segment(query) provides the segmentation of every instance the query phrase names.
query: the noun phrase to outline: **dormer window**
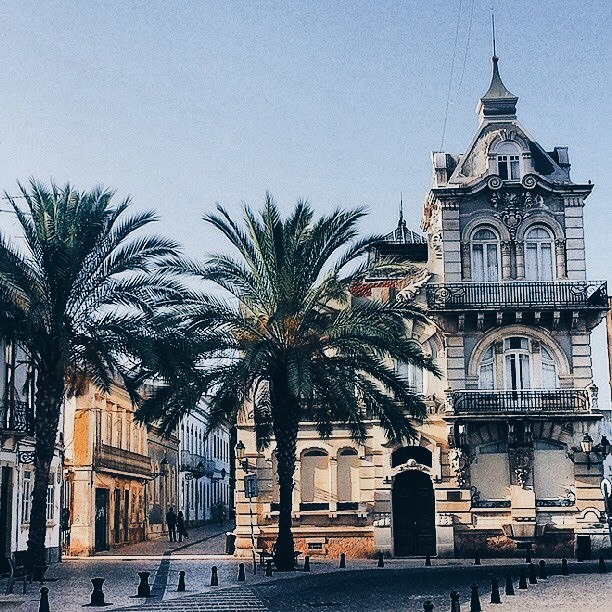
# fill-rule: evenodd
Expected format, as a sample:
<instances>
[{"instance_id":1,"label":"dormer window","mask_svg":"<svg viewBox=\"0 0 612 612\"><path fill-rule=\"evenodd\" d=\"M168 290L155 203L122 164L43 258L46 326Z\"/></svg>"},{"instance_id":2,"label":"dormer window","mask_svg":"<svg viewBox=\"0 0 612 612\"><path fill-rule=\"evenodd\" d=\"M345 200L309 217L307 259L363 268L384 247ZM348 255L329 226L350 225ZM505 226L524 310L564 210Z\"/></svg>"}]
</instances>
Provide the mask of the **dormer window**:
<instances>
[{"instance_id":1,"label":"dormer window","mask_svg":"<svg viewBox=\"0 0 612 612\"><path fill-rule=\"evenodd\" d=\"M505 181L516 181L520 180L520 157L519 152L515 144L511 142L505 142L497 148L496 152L497 162L497 173L500 178Z\"/></svg>"}]
</instances>

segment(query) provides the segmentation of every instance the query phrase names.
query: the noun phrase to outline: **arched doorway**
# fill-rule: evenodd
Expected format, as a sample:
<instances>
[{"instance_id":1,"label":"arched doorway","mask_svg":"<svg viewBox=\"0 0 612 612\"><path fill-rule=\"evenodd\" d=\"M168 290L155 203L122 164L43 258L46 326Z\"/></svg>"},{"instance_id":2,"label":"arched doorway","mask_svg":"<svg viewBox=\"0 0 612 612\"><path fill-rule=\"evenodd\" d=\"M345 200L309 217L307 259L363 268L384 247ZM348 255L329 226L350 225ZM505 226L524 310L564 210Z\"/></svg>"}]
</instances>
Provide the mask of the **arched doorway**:
<instances>
[{"instance_id":1,"label":"arched doorway","mask_svg":"<svg viewBox=\"0 0 612 612\"><path fill-rule=\"evenodd\" d=\"M417 470L410 470L399 473L395 478L392 495L394 551L395 556L421 556L435 554L435 510L433 486L430 477L426 474Z\"/></svg>"}]
</instances>

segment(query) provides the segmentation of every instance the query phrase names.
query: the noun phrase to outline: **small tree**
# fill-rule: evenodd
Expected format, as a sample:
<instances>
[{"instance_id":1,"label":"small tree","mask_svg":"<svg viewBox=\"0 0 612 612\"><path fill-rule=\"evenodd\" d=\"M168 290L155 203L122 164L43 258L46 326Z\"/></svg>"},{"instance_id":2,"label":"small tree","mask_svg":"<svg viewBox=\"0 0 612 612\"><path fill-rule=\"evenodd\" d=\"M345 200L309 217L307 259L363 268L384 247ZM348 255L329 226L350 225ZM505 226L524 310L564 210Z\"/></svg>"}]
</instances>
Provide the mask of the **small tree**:
<instances>
[{"instance_id":1,"label":"small tree","mask_svg":"<svg viewBox=\"0 0 612 612\"><path fill-rule=\"evenodd\" d=\"M28 187L19 185L26 207L21 207L13 197L7 196L17 217L22 235L18 243L12 242L5 232L0 233L0 335L10 338L27 350L36 372L34 401L35 473L29 528L28 549L31 563L37 566L45 565L46 499L50 467L53 458L62 403L65 396L77 394L87 378L106 392L114 380L124 383L134 402L140 401L138 390L143 379L152 373L142 365L153 361L155 312L168 300L181 292L172 275L163 266L164 260L176 254L176 242L157 236L145 235L141 231L155 219L151 211L128 215L129 198L115 206L111 206L112 192L98 188L88 192L78 192L69 185L49 188L33 180Z\"/></svg>"},{"instance_id":2,"label":"small tree","mask_svg":"<svg viewBox=\"0 0 612 612\"><path fill-rule=\"evenodd\" d=\"M356 441L362 442L367 435L366 413L377 418L391 441L407 440L415 434L410 418L421 418L425 409L423 399L414 393L407 381L396 374L394 361L408 362L437 373L436 367L406 335L406 319L425 320L422 311L405 305L366 301L351 301L348 290L350 284L372 272L374 264L358 263L376 238L357 240L357 224L364 212L339 210L315 221L311 207L301 201L285 221L269 195L259 217L245 207L243 225L238 225L222 207L204 219L228 239L238 256L216 255L203 266L192 264L187 271L224 289L230 296L226 300L209 293L195 293L179 308L194 350L203 359L197 378L189 388L210 391L209 431L226 421L235 423L238 410L254 396L256 430L259 449L267 447L274 439L278 470L280 511L274 562L279 569L292 570L294 565L294 543L291 528L292 494L299 423L308 414L322 437L328 437L335 426L347 427ZM170 430L186 410L180 400L159 405L144 403L143 412L148 418L161 417ZM399 269L386 263L380 267Z\"/></svg>"}]
</instances>

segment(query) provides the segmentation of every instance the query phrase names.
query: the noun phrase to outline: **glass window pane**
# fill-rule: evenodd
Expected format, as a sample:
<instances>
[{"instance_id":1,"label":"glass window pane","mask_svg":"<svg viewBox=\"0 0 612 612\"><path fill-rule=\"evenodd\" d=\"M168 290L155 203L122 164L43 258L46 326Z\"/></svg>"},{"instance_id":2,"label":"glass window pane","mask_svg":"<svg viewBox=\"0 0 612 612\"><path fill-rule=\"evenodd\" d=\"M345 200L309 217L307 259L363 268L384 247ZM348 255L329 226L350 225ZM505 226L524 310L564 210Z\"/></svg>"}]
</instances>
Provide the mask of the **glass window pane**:
<instances>
[{"instance_id":1,"label":"glass window pane","mask_svg":"<svg viewBox=\"0 0 612 612\"><path fill-rule=\"evenodd\" d=\"M519 355L520 371L520 376L519 381L520 385L519 389L529 389L530 387L529 355L521 354Z\"/></svg>"},{"instance_id":2,"label":"glass window pane","mask_svg":"<svg viewBox=\"0 0 612 612\"><path fill-rule=\"evenodd\" d=\"M527 280L538 280L537 250L536 244L528 243L527 246L525 256L525 275Z\"/></svg>"},{"instance_id":3,"label":"glass window pane","mask_svg":"<svg viewBox=\"0 0 612 612\"><path fill-rule=\"evenodd\" d=\"M494 364L492 363L481 364L480 371L480 378L479 385L480 389L489 390L494 389Z\"/></svg>"},{"instance_id":4,"label":"glass window pane","mask_svg":"<svg viewBox=\"0 0 612 612\"><path fill-rule=\"evenodd\" d=\"M545 243L541 245L541 263L540 280L547 281L553 281L553 269L552 250L550 242L547 244Z\"/></svg>"},{"instance_id":5,"label":"glass window pane","mask_svg":"<svg viewBox=\"0 0 612 612\"><path fill-rule=\"evenodd\" d=\"M506 159L506 156L498 156L498 174L502 180L508 180L508 167Z\"/></svg>"},{"instance_id":6,"label":"glass window pane","mask_svg":"<svg viewBox=\"0 0 612 612\"><path fill-rule=\"evenodd\" d=\"M496 282L498 279L498 265L497 248L497 244L487 244L487 282Z\"/></svg>"},{"instance_id":7,"label":"glass window pane","mask_svg":"<svg viewBox=\"0 0 612 612\"><path fill-rule=\"evenodd\" d=\"M510 163L510 178L513 180L517 180L520 178L519 167L519 163L518 159L512 159Z\"/></svg>"},{"instance_id":8,"label":"glass window pane","mask_svg":"<svg viewBox=\"0 0 612 612\"><path fill-rule=\"evenodd\" d=\"M483 244L474 244L472 247L472 271L473 277L475 281L483 282L485 278L485 272L483 254Z\"/></svg>"}]
</instances>

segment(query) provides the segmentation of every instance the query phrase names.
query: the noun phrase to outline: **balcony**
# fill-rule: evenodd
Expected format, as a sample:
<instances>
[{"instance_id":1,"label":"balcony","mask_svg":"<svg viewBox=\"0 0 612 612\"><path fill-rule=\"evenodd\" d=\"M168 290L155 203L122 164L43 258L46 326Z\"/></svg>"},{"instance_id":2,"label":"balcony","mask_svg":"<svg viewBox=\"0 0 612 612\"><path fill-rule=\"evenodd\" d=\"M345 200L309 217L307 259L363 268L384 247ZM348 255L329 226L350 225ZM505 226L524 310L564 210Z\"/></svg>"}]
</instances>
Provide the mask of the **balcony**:
<instances>
[{"instance_id":1,"label":"balcony","mask_svg":"<svg viewBox=\"0 0 612 612\"><path fill-rule=\"evenodd\" d=\"M453 391L449 398L449 404L447 408L447 415L475 416L490 415L496 416L519 415L536 416L540 414L552 415L559 414L587 414L591 412L591 400L586 389L552 389L550 390L521 390L517 391L509 390L465 390Z\"/></svg>"},{"instance_id":2,"label":"balcony","mask_svg":"<svg viewBox=\"0 0 612 612\"><path fill-rule=\"evenodd\" d=\"M607 282L601 281L523 282L519 280L497 283L476 283L472 282L436 284L427 286L427 302L430 309L436 311L469 310L530 309L539 310L581 310L585 309L602 310L608 309L607 290Z\"/></svg>"},{"instance_id":3,"label":"balcony","mask_svg":"<svg viewBox=\"0 0 612 612\"><path fill-rule=\"evenodd\" d=\"M11 433L27 435L33 433L34 429L34 417L32 408L27 402L17 401L5 403L0 403L0 411L2 419L0 426L0 433Z\"/></svg>"},{"instance_id":4,"label":"balcony","mask_svg":"<svg viewBox=\"0 0 612 612\"><path fill-rule=\"evenodd\" d=\"M181 450L181 471L192 473L198 477L206 474L212 476L215 471L215 462L206 458L207 457L185 450Z\"/></svg>"},{"instance_id":5,"label":"balcony","mask_svg":"<svg viewBox=\"0 0 612 612\"><path fill-rule=\"evenodd\" d=\"M128 474L151 475L152 471L151 461L150 457L112 446L101 444L95 450L94 463L95 469L107 469Z\"/></svg>"}]
</instances>

